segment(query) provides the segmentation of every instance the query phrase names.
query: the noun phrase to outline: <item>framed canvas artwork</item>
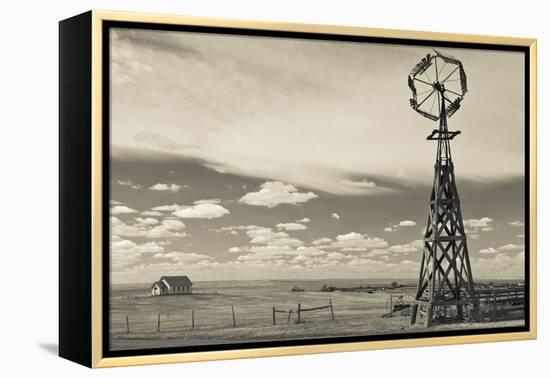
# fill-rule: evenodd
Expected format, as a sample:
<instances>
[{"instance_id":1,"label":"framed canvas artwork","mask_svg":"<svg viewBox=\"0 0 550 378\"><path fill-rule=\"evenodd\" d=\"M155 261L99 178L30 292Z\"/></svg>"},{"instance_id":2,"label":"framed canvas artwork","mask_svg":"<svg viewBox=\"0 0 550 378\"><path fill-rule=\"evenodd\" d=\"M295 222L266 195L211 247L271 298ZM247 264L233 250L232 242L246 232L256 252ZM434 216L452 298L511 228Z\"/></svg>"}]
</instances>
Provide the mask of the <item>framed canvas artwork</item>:
<instances>
[{"instance_id":1,"label":"framed canvas artwork","mask_svg":"<svg viewBox=\"0 0 550 378\"><path fill-rule=\"evenodd\" d=\"M87 366L99 367L523 339L536 337L536 40L528 39L332 26L277 23L93 11L60 22L60 356Z\"/></svg>"}]
</instances>

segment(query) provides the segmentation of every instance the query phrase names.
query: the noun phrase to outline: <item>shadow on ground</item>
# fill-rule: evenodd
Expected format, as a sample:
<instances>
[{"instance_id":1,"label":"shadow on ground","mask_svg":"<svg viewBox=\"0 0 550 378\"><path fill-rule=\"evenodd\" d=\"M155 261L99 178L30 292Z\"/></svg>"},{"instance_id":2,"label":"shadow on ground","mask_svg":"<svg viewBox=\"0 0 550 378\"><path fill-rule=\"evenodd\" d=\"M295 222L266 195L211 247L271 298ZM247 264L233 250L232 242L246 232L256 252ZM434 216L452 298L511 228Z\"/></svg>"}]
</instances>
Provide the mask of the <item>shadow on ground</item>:
<instances>
[{"instance_id":1,"label":"shadow on ground","mask_svg":"<svg viewBox=\"0 0 550 378\"><path fill-rule=\"evenodd\" d=\"M58 344L56 343L40 343L39 342L38 347L47 352L51 354L58 355Z\"/></svg>"}]
</instances>

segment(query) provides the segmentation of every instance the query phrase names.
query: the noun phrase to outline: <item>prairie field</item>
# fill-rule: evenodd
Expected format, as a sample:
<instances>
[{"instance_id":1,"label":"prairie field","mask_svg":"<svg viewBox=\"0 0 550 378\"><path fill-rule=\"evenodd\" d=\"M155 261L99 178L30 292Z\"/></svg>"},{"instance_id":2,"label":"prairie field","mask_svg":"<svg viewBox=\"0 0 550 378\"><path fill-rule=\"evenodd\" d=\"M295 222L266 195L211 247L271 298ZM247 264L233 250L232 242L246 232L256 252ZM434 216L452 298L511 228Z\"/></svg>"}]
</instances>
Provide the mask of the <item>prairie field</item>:
<instances>
[{"instance_id":1,"label":"prairie field","mask_svg":"<svg viewBox=\"0 0 550 378\"><path fill-rule=\"evenodd\" d=\"M193 286L193 294L151 297L148 284L126 285L113 285L110 295L110 350L122 350L267 341L383 334L407 333L456 329L488 328L523 325L523 318L493 322L439 324L428 329L424 328L422 318L413 327L409 323L409 317L397 314L391 317L383 317L389 307L390 295L395 302L399 296L413 296L415 291L414 281L400 281L403 287L388 289L390 280L305 280L301 281L265 280L261 281L230 281L196 282ZM323 285L339 287L370 287L375 289L370 292L348 292L344 291L324 292L320 290ZM329 298L333 306L334 320L330 308L301 312L301 321L297 323L297 308L299 303L302 310L329 305ZM277 312L274 326L273 321L273 307L287 313ZM301 292L292 292L294 285L305 290ZM235 324L233 320L233 310L235 315Z\"/></svg>"}]
</instances>

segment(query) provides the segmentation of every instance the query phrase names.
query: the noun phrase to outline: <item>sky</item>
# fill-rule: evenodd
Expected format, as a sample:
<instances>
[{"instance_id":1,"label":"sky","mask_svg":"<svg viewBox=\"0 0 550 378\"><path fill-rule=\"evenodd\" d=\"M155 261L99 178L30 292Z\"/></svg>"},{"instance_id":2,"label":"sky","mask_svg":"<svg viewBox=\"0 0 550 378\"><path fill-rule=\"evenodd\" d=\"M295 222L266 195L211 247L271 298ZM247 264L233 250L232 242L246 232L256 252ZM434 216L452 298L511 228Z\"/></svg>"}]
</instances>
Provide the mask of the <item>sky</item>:
<instances>
[{"instance_id":1,"label":"sky","mask_svg":"<svg viewBox=\"0 0 550 378\"><path fill-rule=\"evenodd\" d=\"M414 112L409 106L410 90L405 79L413 66L432 50L428 47L125 29L111 30L111 278L113 283L152 282L162 275L188 275L193 281L242 279L367 278L415 278L418 274L436 147L425 138L438 125ZM442 49L464 62L469 87L461 108L449 121L449 128L463 133L451 142L474 279L523 278L524 250L524 160L523 57L520 53L465 49Z\"/></svg>"}]
</instances>

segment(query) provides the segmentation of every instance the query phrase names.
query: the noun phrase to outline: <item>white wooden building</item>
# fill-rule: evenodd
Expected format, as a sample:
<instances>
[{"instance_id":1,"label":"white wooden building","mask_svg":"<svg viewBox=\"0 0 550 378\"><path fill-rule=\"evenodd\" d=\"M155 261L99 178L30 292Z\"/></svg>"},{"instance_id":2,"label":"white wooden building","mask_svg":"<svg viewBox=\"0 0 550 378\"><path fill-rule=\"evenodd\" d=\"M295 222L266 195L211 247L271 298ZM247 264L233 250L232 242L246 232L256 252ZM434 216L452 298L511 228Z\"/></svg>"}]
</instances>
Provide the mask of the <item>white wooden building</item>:
<instances>
[{"instance_id":1,"label":"white wooden building","mask_svg":"<svg viewBox=\"0 0 550 378\"><path fill-rule=\"evenodd\" d=\"M192 294L192 281L186 276L162 276L159 280L153 283L151 287L152 293L153 296L168 295L173 295Z\"/></svg>"}]
</instances>

